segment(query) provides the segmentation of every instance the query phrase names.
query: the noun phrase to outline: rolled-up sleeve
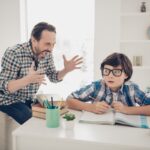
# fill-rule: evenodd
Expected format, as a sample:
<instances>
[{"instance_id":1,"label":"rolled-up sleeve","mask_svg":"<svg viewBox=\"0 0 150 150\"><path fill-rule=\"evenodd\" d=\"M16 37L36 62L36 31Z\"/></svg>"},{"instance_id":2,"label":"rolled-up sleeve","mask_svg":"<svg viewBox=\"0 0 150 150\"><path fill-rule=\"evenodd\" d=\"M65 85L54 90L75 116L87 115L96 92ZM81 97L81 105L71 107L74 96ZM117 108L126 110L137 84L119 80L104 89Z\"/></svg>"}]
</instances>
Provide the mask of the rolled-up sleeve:
<instances>
[{"instance_id":1,"label":"rolled-up sleeve","mask_svg":"<svg viewBox=\"0 0 150 150\"><path fill-rule=\"evenodd\" d=\"M88 97L93 94L94 90L94 84L89 84L91 85L88 85L76 91L71 93L67 98L67 100L75 98L76 99L80 100L81 101L85 101L83 102L89 101L90 98Z\"/></svg>"},{"instance_id":2,"label":"rolled-up sleeve","mask_svg":"<svg viewBox=\"0 0 150 150\"><path fill-rule=\"evenodd\" d=\"M137 85L134 86L135 92L135 98L136 102L140 105L150 105L150 95L146 94L145 92L141 91Z\"/></svg>"},{"instance_id":3,"label":"rolled-up sleeve","mask_svg":"<svg viewBox=\"0 0 150 150\"><path fill-rule=\"evenodd\" d=\"M0 90L1 92L9 94L8 88L8 84L10 80L17 79L17 75L20 67L19 66L19 60L18 60L16 55L15 54L12 50L7 49L2 59L1 67L2 69L0 75Z\"/></svg>"},{"instance_id":4,"label":"rolled-up sleeve","mask_svg":"<svg viewBox=\"0 0 150 150\"><path fill-rule=\"evenodd\" d=\"M143 100L143 105L150 105L150 93L146 93L148 94L145 94L145 96Z\"/></svg>"}]
</instances>

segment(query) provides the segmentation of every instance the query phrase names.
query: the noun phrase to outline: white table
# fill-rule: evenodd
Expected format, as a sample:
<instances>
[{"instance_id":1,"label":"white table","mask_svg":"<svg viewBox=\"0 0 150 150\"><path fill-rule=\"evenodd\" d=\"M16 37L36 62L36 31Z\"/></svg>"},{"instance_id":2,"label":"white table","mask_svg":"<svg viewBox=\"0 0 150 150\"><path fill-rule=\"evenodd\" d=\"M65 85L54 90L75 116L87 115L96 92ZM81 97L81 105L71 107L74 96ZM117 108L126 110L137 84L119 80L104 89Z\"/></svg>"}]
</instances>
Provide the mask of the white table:
<instances>
[{"instance_id":1,"label":"white table","mask_svg":"<svg viewBox=\"0 0 150 150\"><path fill-rule=\"evenodd\" d=\"M76 149L83 150L98 150L102 149L109 150L150 150L150 129L145 129L129 127L125 126L113 125L98 125L90 124L78 123L78 119L82 113L77 111L73 111L76 115L77 117L74 129L72 130L66 130L63 125L63 124L58 128L47 128L45 124L45 120L40 119L36 118L32 118L13 132L13 150L69 150L78 150Z\"/></svg>"}]
</instances>

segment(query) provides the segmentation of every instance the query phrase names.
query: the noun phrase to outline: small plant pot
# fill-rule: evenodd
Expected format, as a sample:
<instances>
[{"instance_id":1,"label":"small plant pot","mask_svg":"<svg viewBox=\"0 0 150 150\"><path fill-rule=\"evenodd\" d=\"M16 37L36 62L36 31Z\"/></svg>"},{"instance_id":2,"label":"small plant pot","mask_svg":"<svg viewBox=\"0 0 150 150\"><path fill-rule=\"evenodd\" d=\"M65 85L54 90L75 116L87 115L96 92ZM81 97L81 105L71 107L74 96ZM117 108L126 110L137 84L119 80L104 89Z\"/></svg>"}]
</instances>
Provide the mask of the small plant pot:
<instances>
[{"instance_id":1,"label":"small plant pot","mask_svg":"<svg viewBox=\"0 0 150 150\"><path fill-rule=\"evenodd\" d=\"M70 130L72 130L74 128L75 122L74 120L68 120L70 121L64 120L64 125L65 129Z\"/></svg>"},{"instance_id":2,"label":"small plant pot","mask_svg":"<svg viewBox=\"0 0 150 150\"><path fill-rule=\"evenodd\" d=\"M63 116L64 120L64 125L65 129L73 129L74 128L75 120L74 122L75 118L75 115L72 113L68 113Z\"/></svg>"}]
</instances>

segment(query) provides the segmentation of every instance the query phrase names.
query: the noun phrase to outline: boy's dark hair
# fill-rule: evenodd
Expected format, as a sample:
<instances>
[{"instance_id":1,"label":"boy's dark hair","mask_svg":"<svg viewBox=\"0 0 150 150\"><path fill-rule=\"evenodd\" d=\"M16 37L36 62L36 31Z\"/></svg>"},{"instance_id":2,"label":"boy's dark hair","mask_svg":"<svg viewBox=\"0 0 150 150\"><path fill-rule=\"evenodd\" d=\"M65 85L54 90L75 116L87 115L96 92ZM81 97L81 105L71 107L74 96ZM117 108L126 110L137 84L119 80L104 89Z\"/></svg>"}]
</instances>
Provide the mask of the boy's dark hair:
<instances>
[{"instance_id":1,"label":"boy's dark hair","mask_svg":"<svg viewBox=\"0 0 150 150\"><path fill-rule=\"evenodd\" d=\"M33 29L31 33L31 38L33 36L38 42L41 38L41 35L43 30L48 30L48 31L56 33L56 28L52 25L49 24L45 22L41 22L37 24L36 24Z\"/></svg>"},{"instance_id":2,"label":"boy's dark hair","mask_svg":"<svg viewBox=\"0 0 150 150\"><path fill-rule=\"evenodd\" d=\"M101 68L100 66L101 72L102 72L104 68L105 65L109 65L115 67L119 66L120 65L121 65L123 70L128 77L128 78L124 80L127 81L131 78L133 71L132 64L128 57L124 54L120 53L114 53L105 58L101 64Z\"/></svg>"}]
</instances>

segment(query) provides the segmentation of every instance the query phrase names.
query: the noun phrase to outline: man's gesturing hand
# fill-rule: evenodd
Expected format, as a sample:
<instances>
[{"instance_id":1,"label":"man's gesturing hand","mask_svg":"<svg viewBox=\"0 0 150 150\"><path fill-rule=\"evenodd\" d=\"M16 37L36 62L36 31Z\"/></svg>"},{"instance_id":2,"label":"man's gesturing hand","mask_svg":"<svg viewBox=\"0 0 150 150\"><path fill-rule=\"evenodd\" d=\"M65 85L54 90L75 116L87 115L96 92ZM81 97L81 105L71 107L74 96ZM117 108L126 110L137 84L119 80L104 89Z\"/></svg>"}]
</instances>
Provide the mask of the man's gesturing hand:
<instances>
[{"instance_id":1,"label":"man's gesturing hand","mask_svg":"<svg viewBox=\"0 0 150 150\"><path fill-rule=\"evenodd\" d=\"M77 66L83 62L82 59L84 58L77 56L79 55L74 56L72 59L68 60L66 59L65 55L63 55L64 65L65 71L68 72L73 71L74 69L78 69L82 68Z\"/></svg>"},{"instance_id":2,"label":"man's gesturing hand","mask_svg":"<svg viewBox=\"0 0 150 150\"><path fill-rule=\"evenodd\" d=\"M34 68L34 61L29 69L29 71L27 77L30 83L36 83L41 84L45 84L45 83L44 80L45 82L44 74L42 74L42 70L39 70L35 71Z\"/></svg>"}]
</instances>

